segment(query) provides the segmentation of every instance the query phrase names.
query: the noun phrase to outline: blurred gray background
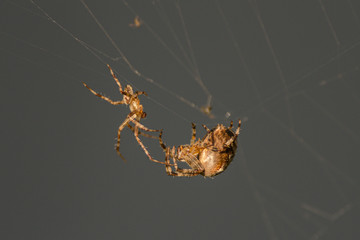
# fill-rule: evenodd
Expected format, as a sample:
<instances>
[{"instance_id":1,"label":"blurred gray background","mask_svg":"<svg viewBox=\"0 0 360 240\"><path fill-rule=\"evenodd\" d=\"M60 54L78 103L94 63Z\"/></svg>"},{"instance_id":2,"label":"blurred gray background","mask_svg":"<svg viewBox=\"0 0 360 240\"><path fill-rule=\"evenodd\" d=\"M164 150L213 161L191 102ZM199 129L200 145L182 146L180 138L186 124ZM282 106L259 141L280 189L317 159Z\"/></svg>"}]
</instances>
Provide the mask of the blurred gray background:
<instances>
[{"instance_id":1,"label":"blurred gray background","mask_svg":"<svg viewBox=\"0 0 360 240\"><path fill-rule=\"evenodd\" d=\"M360 79L360 3L354 0L252 1L129 1L128 7L121 1L85 1L104 27L122 52L136 69L155 83L137 76L121 58L119 53L99 28L82 3L78 1L35 1L64 30L49 20L37 6L26 0L12 1L3 0L0 4L1 98L1 178L2 222L1 239L298 239L360 239L359 185L360 133ZM105 63L113 67L123 85L129 84L148 93L149 97L139 97L149 117L141 122L149 128L164 129L164 141L170 146L190 143L191 121L198 125L198 137L204 137L203 123L212 128L218 123L229 124L230 120L243 119L237 155L227 170L212 180L200 176L191 178L168 177L163 166L149 161L129 129L123 130L120 149L128 162L121 161L114 148L117 129L130 110L125 106L113 106L92 95L80 82L85 82L94 89L115 100L121 97ZM200 107L206 104L207 95L194 78L194 69L200 73L203 82L213 97L213 113L216 117L212 119L178 99L184 98ZM164 155L156 140L141 138L154 158L164 160ZM145 23L139 28L128 27L137 14ZM192 53L197 65L187 62L185 56Z\"/></svg>"}]
</instances>

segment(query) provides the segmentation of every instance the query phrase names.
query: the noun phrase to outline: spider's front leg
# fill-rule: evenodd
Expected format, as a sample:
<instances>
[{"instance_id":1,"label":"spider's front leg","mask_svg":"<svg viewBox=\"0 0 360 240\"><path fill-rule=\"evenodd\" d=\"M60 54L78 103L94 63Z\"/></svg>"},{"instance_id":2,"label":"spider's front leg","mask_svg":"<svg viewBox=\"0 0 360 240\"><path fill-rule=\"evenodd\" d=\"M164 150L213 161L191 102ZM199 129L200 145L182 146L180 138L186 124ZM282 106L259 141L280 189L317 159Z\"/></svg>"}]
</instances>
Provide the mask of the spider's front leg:
<instances>
[{"instance_id":1,"label":"spider's front leg","mask_svg":"<svg viewBox=\"0 0 360 240\"><path fill-rule=\"evenodd\" d=\"M108 63L107 66L109 69L112 76L119 88L120 94L122 91L122 87L118 79L112 69Z\"/></svg>"},{"instance_id":2,"label":"spider's front leg","mask_svg":"<svg viewBox=\"0 0 360 240\"><path fill-rule=\"evenodd\" d=\"M126 103L123 101L114 101L109 98L102 95L96 92L87 85L86 83L82 82L85 87L92 93L96 96L108 102L113 105L117 105L124 104Z\"/></svg>"}]
</instances>

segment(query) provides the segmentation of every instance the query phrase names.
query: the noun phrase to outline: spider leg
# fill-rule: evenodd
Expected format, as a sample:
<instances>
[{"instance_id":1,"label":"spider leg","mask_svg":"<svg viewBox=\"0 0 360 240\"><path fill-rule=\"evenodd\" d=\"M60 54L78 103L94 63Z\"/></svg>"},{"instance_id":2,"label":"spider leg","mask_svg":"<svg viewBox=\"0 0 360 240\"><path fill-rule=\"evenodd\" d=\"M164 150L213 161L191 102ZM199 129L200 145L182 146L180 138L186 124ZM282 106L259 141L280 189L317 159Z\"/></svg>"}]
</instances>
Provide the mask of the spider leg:
<instances>
[{"instance_id":1,"label":"spider leg","mask_svg":"<svg viewBox=\"0 0 360 240\"><path fill-rule=\"evenodd\" d=\"M149 134L143 133L145 132L138 131L138 134L142 135L142 136L154 139L158 139L158 137L154 136L153 136ZM135 130L135 128L128 123L127 126L128 126L130 130L134 132Z\"/></svg>"},{"instance_id":2,"label":"spider leg","mask_svg":"<svg viewBox=\"0 0 360 240\"><path fill-rule=\"evenodd\" d=\"M123 160L125 159L122 155L119 150L120 144L120 138L121 132L124 128L129 122L131 118L135 113L136 112L131 112L120 126L119 125L118 131L116 147L116 150L118 154Z\"/></svg>"},{"instance_id":3,"label":"spider leg","mask_svg":"<svg viewBox=\"0 0 360 240\"><path fill-rule=\"evenodd\" d=\"M122 94L127 96L130 97L130 102L133 101L139 97L137 96L143 95L148 96L146 92L144 91L136 91L133 95L129 95L127 92L123 91L121 91Z\"/></svg>"},{"instance_id":4,"label":"spider leg","mask_svg":"<svg viewBox=\"0 0 360 240\"><path fill-rule=\"evenodd\" d=\"M141 95L143 95L148 96L146 92L144 91L136 91L133 96L133 98L135 98Z\"/></svg>"},{"instance_id":5,"label":"spider leg","mask_svg":"<svg viewBox=\"0 0 360 240\"><path fill-rule=\"evenodd\" d=\"M127 162L127 161L119 151L118 154L120 157L120 159L121 157L123 161L126 162Z\"/></svg>"},{"instance_id":6,"label":"spider leg","mask_svg":"<svg viewBox=\"0 0 360 240\"><path fill-rule=\"evenodd\" d=\"M185 159L178 159L176 152L175 147L173 147L170 153L170 148L166 148L166 157L165 162L170 165L167 165L166 166L166 171L168 175L182 177L180 176L189 177L195 176L201 174L204 170L204 169L197 158L196 157L192 155L187 155L189 156ZM187 163L193 169L184 169L178 168L177 161L182 161ZM174 159L173 160L173 165L176 171L172 171L170 164L170 158ZM176 150L179 151L179 148Z\"/></svg>"},{"instance_id":7,"label":"spider leg","mask_svg":"<svg viewBox=\"0 0 360 240\"><path fill-rule=\"evenodd\" d=\"M189 177L196 176L202 173L203 171L204 170L194 169L183 169L177 168L175 172L171 172L171 174L168 173L168 175L182 177Z\"/></svg>"},{"instance_id":8,"label":"spider leg","mask_svg":"<svg viewBox=\"0 0 360 240\"><path fill-rule=\"evenodd\" d=\"M88 85L83 82L83 85L95 95L108 102L113 105L117 105L124 104L126 103L123 101L113 101L110 99L98 93L91 89Z\"/></svg>"},{"instance_id":9,"label":"spider leg","mask_svg":"<svg viewBox=\"0 0 360 240\"><path fill-rule=\"evenodd\" d=\"M188 169L178 169L177 176L181 176L190 177L199 175L202 171L198 170Z\"/></svg>"},{"instance_id":10,"label":"spider leg","mask_svg":"<svg viewBox=\"0 0 360 240\"><path fill-rule=\"evenodd\" d=\"M177 160L175 147L172 147L171 151L170 148L166 148L166 155L165 160L166 166L165 166L167 174L171 176L190 176L187 170L191 170L189 169L179 169L177 164ZM171 164L170 163L170 159L171 157L173 161L173 165ZM175 170L174 172L171 167L172 166L174 166Z\"/></svg>"},{"instance_id":11,"label":"spider leg","mask_svg":"<svg viewBox=\"0 0 360 240\"><path fill-rule=\"evenodd\" d=\"M210 134L211 138L209 139L211 139L211 143L210 146L213 146L214 144L214 133L213 131L211 135ZM203 128L207 131L208 134L211 133L211 131L206 125L202 124ZM203 145L205 145L204 143Z\"/></svg>"},{"instance_id":12,"label":"spider leg","mask_svg":"<svg viewBox=\"0 0 360 240\"><path fill-rule=\"evenodd\" d=\"M165 162L163 162L153 159L146 148L143 144L138 136L138 127L139 127L136 123L135 128L134 134L137 141L145 153L151 161L162 164L169 165Z\"/></svg>"},{"instance_id":13,"label":"spider leg","mask_svg":"<svg viewBox=\"0 0 360 240\"><path fill-rule=\"evenodd\" d=\"M165 153L166 151L165 158L165 169L167 174L171 176L177 176L177 173L172 171L172 169L170 165L170 148L166 148ZM174 164L175 166L175 161L173 158Z\"/></svg>"},{"instance_id":14,"label":"spider leg","mask_svg":"<svg viewBox=\"0 0 360 240\"><path fill-rule=\"evenodd\" d=\"M133 118L131 118L130 121L131 121L137 126L141 129L145 131L152 132L160 132L161 130L150 129L141 124L140 122Z\"/></svg>"},{"instance_id":15,"label":"spider leg","mask_svg":"<svg viewBox=\"0 0 360 240\"><path fill-rule=\"evenodd\" d=\"M162 139L162 135L163 131L161 130L158 137L159 141L159 143L161 147L164 151L165 153L167 150L167 148Z\"/></svg>"},{"instance_id":16,"label":"spider leg","mask_svg":"<svg viewBox=\"0 0 360 240\"><path fill-rule=\"evenodd\" d=\"M235 133L237 136L240 132L241 122L241 119L239 119L238 123L238 127Z\"/></svg>"},{"instance_id":17,"label":"spider leg","mask_svg":"<svg viewBox=\"0 0 360 240\"><path fill-rule=\"evenodd\" d=\"M134 122L135 123L134 134L137 141L144 151L145 153L151 161L163 164L167 164L163 162L161 162L152 158L146 148L143 144L138 136L139 133L138 128L142 128L141 129L153 132L159 131L160 130L155 130L149 129L144 126L132 118L136 115L136 111L132 111L134 112L129 113L127 117L124 121L120 126L118 130L118 135L117 139L116 150L119 155L123 160L124 158L120 152L119 150L120 142L120 138L121 132L124 128L124 127L128 125L130 121Z\"/></svg>"},{"instance_id":18,"label":"spider leg","mask_svg":"<svg viewBox=\"0 0 360 240\"><path fill-rule=\"evenodd\" d=\"M119 87L119 90L121 94L122 92L122 87L118 79L114 73L112 69L108 63L107 66L109 69L112 76L116 82Z\"/></svg>"},{"instance_id":19,"label":"spider leg","mask_svg":"<svg viewBox=\"0 0 360 240\"><path fill-rule=\"evenodd\" d=\"M194 176L199 174L204 171L204 167L203 166L199 160L197 156L192 153L190 153L186 155L183 160L184 161L192 168L190 169L183 169L179 170L180 172L196 174Z\"/></svg>"},{"instance_id":20,"label":"spider leg","mask_svg":"<svg viewBox=\"0 0 360 240\"><path fill-rule=\"evenodd\" d=\"M196 139L196 126L193 122L192 124L192 136L190 141L190 145L194 144Z\"/></svg>"},{"instance_id":21,"label":"spider leg","mask_svg":"<svg viewBox=\"0 0 360 240\"><path fill-rule=\"evenodd\" d=\"M176 161L179 159L176 157L176 151L175 146L173 146L170 153L170 156L173 160L174 165L173 163L173 165L176 171L178 170L178 166Z\"/></svg>"},{"instance_id":22,"label":"spider leg","mask_svg":"<svg viewBox=\"0 0 360 240\"><path fill-rule=\"evenodd\" d=\"M202 125L207 132L210 132L211 131L206 125L202 124Z\"/></svg>"},{"instance_id":23,"label":"spider leg","mask_svg":"<svg viewBox=\"0 0 360 240\"><path fill-rule=\"evenodd\" d=\"M241 119L239 119L238 126L233 137L228 140L224 145L225 147L229 147L236 139L240 132L241 123Z\"/></svg>"},{"instance_id":24,"label":"spider leg","mask_svg":"<svg viewBox=\"0 0 360 240\"><path fill-rule=\"evenodd\" d=\"M231 121L228 129L231 130L233 126L233 121Z\"/></svg>"}]
</instances>

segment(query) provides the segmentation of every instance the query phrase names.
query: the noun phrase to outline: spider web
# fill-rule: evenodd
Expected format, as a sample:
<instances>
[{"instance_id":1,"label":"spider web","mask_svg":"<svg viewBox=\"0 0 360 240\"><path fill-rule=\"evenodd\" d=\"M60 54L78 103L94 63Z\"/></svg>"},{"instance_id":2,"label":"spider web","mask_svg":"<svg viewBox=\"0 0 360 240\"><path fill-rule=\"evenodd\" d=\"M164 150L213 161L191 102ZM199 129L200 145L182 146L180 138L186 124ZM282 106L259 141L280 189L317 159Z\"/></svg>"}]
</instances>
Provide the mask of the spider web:
<instances>
[{"instance_id":1,"label":"spider web","mask_svg":"<svg viewBox=\"0 0 360 240\"><path fill-rule=\"evenodd\" d=\"M63 3L36 1L2 1L1 49L3 53L4 93L2 101L8 114L4 120L9 129L4 132L9 178L17 180L7 188L7 199L10 203L8 236L77 236L88 239L155 236L162 239L171 234L179 238L190 236L203 238L284 239L357 239L360 235L356 223L359 219L358 161L359 157L359 94L360 6L354 1L300 1L296 3L281 1L248 1L151 2L137 1L100 2L94 1ZM204 123L209 127L241 118L243 122L237 155L227 170L213 180L165 178L165 169L144 161L146 157L128 132L122 136L121 148L129 163L124 166L109 147L117 126L129 111L124 106L118 110L90 95L81 85L81 81L117 100L118 93L105 64L110 63L122 82L149 93L149 98L140 98L149 117L142 124L151 128L164 129L166 143L171 146L189 143L191 128L190 122ZM164 157L156 141L144 139L145 144L158 160ZM143 23L138 29L129 26L137 15ZM203 108L212 106L213 118L203 113ZM204 131L198 127L198 137L203 137Z\"/></svg>"}]
</instances>

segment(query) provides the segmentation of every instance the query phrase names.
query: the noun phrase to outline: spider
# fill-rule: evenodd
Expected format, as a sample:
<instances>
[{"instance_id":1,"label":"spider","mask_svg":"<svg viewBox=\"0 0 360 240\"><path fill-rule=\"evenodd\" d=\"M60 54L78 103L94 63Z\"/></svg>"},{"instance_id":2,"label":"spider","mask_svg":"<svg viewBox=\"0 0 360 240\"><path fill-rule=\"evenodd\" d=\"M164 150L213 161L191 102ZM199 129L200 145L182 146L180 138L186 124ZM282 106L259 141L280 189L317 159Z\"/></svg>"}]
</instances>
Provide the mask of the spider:
<instances>
[{"instance_id":1,"label":"spider","mask_svg":"<svg viewBox=\"0 0 360 240\"><path fill-rule=\"evenodd\" d=\"M165 166L167 174L173 176L185 176L189 177L198 175L202 175L205 177L212 177L219 174L225 170L234 157L237 146L237 136L240 134L241 120L239 120L238 127L235 132L231 131L233 123L231 122L228 128L221 124L219 124L211 130L204 125L202 126L206 129L207 133L202 140L195 141L196 137L196 126L192 122L192 135L190 145L182 145L176 148L175 146L170 149L170 147L166 147L162 140L162 131L160 131L159 138L160 145L166 153L165 162L166 166ZM182 169L177 166L177 161L187 163L192 169ZM170 164L170 158L172 158L175 171L171 168L172 164Z\"/></svg>"},{"instance_id":2,"label":"spider","mask_svg":"<svg viewBox=\"0 0 360 240\"><path fill-rule=\"evenodd\" d=\"M133 28L139 28L143 23L143 22L139 16L136 16L134 19L133 23L130 23L129 26Z\"/></svg>"},{"instance_id":3,"label":"spider","mask_svg":"<svg viewBox=\"0 0 360 240\"><path fill-rule=\"evenodd\" d=\"M143 107L140 103L138 96L143 95L147 96L146 92L142 91L138 91L134 92L131 86L127 85L123 90L121 85L118 79L114 73L110 65L107 65L113 78L117 84L119 88L120 93L123 95L123 99L120 101L114 101L96 92L90 88L87 84L83 82L83 85L95 95L108 102L113 105L119 105L124 104L129 106L131 112L127 116L123 123L119 126L117 136L116 150L120 157L125 160L119 150L120 144L120 136L121 132L126 126L130 128L133 132L137 141L148 157L151 161L159 163L164 164L164 163L157 160L153 159L146 148L143 144L138 136L139 134L150 138L158 138L139 131L139 128L144 131L151 132L160 132L160 130L149 129L143 125L139 122L141 119L146 117L146 113L143 111ZM134 123L134 127L130 125L130 122Z\"/></svg>"}]
</instances>

